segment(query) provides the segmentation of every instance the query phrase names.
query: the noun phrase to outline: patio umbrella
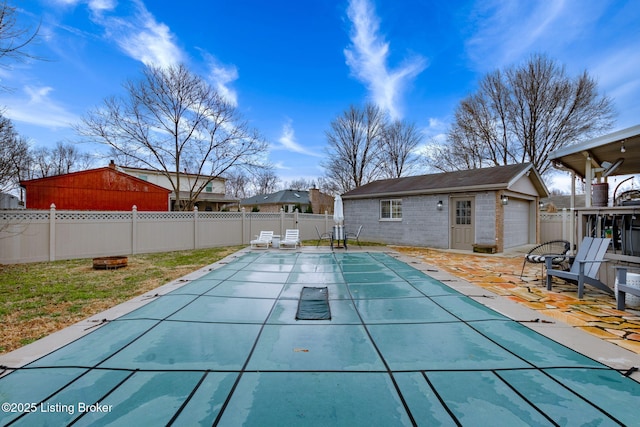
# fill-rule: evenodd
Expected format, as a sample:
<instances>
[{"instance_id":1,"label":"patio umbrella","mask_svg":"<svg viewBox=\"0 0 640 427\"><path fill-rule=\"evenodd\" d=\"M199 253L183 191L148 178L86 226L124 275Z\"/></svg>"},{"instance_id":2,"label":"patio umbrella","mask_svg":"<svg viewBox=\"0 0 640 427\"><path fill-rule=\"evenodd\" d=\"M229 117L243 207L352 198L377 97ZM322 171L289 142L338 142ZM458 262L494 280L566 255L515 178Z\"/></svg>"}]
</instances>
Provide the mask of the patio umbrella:
<instances>
[{"instance_id":1,"label":"patio umbrella","mask_svg":"<svg viewBox=\"0 0 640 427\"><path fill-rule=\"evenodd\" d=\"M344 233L343 224L344 218L343 203L340 195L336 195L334 201L334 212L333 217L335 225L334 226L333 238L339 241L344 239Z\"/></svg>"},{"instance_id":2,"label":"patio umbrella","mask_svg":"<svg viewBox=\"0 0 640 427\"><path fill-rule=\"evenodd\" d=\"M336 195L334 201L334 211L333 218L335 223L341 225L343 225L342 224L344 220L344 216L343 203L340 195Z\"/></svg>"}]
</instances>

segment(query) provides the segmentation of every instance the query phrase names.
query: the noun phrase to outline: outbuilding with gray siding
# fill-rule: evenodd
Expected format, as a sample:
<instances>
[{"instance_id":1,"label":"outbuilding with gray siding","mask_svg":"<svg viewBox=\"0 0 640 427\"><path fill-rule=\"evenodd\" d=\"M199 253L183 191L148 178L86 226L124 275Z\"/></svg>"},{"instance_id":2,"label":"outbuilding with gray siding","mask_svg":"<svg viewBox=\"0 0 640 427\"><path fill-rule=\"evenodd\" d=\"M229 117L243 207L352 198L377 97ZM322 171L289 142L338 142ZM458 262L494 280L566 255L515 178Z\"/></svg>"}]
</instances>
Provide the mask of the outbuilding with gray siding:
<instances>
[{"instance_id":1,"label":"outbuilding with gray siding","mask_svg":"<svg viewBox=\"0 0 640 427\"><path fill-rule=\"evenodd\" d=\"M475 248L488 249L501 253L504 249L539 242L539 200L549 194L539 173L530 163L510 165L374 181L343 194L345 222L348 229L364 226L359 240L375 241L388 244L411 245L437 248L471 250Z\"/></svg>"}]
</instances>

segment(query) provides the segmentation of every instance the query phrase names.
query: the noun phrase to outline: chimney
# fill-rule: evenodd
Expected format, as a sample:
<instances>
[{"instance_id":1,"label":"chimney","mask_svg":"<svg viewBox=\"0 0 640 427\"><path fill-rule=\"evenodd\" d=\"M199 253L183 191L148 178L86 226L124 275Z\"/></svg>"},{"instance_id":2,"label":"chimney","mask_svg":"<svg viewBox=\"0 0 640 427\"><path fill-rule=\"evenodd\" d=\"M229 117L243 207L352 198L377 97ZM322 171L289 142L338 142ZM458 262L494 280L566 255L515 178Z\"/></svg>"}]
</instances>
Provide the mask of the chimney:
<instances>
[{"instance_id":1,"label":"chimney","mask_svg":"<svg viewBox=\"0 0 640 427\"><path fill-rule=\"evenodd\" d=\"M309 189L309 202L314 213L320 213L319 208L320 210L319 190L314 186L313 188Z\"/></svg>"},{"instance_id":2,"label":"chimney","mask_svg":"<svg viewBox=\"0 0 640 427\"><path fill-rule=\"evenodd\" d=\"M108 167L112 169L116 169L116 166L114 160L112 159L109 164Z\"/></svg>"}]
</instances>

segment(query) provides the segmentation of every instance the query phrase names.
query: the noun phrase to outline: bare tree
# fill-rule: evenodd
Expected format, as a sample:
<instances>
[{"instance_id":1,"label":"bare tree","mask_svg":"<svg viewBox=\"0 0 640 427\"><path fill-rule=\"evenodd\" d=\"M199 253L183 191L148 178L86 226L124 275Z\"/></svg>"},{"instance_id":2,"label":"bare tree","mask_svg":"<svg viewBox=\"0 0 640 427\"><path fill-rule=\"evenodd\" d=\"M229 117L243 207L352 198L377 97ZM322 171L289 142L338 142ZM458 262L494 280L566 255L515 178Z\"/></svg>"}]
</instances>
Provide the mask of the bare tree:
<instances>
[{"instance_id":1,"label":"bare tree","mask_svg":"<svg viewBox=\"0 0 640 427\"><path fill-rule=\"evenodd\" d=\"M54 174L58 175L61 174L65 174L71 172L79 161L81 154L78 150L75 145L68 143L58 142L51 152L51 158L54 168Z\"/></svg>"},{"instance_id":2,"label":"bare tree","mask_svg":"<svg viewBox=\"0 0 640 427\"><path fill-rule=\"evenodd\" d=\"M11 121L0 112L0 191L9 191L14 189L28 167L28 143L24 138L19 136L15 130ZM0 68L10 68L6 60L20 61L33 56L26 51L26 46L34 40L37 34L37 30L32 33L29 29L18 26L16 16L16 9L3 0L0 4ZM0 89L6 89L4 86L0 85Z\"/></svg>"},{"instance_id":3,"label":"bare tree","mask_svg":"<svg viewBox=\"0 0 640 427\"><path fill-rule=\"evenodd\" d=\"M298 178L284 183L283 187L286 189L296 190L300 191L304 191L314 187L316 183L312 180L308 180L304 178Z\"/></svg>"},{"instance_id":4,"label":"bare tree","mask_svg":"<svg viewBox=\"0 0 640 427\"><path fill-rule=\"evenodd\" d=\"M557 149L597 135L612 127L614 116L612 102L608 97L599 95L596 81L585 72L574 78L568 76L564 68L544 55L535 54L524 64L488 74L481 81L477 92L461 101L455 112L455 119L448 133L448 145L434 150L430 158L431 166L444 171L525 162L531 162L542 174L550 169L549 153Z\"/></svg>"},{"instance_id":5,"label":"bare tree","mask_svg":"<svg viewBox=\"0 0 640 427\"><path fill-rule=\"evenodd\" d=\"M279 180L277 176L271 168L265 168L260 170L254 175L252 180L254 189L254 195L264 194L268 194L277 191Z\"/></svg>"},{"instance_id":6,"label":"bare tree","mask_svg":"<svg viewBox=\"0 0 640 427\"><path fill-rule=\"evenodd\" d=\"M30 151L30 163L28 175L29 179L40 178L55 175L53 171L53 165L50 160L51 152L45 147L37 147Z\"/></svg>"},{"instance_id":7,"label":"bare tree","mask_svg":"<svg viewBox=\"0 0 640 427\"><path fill-rule=\"evenodd\" d=\"M384 130L381 148L381 167L384 178L398 178L409 173L418 164L418 158L414 151L423 139L413 123L409 123L404 121L396 121L386 126Z\"/></svg>"},{"instance_id":8,"label":"bare tree","mask_svg":"<svg viewBox=\"0 0 640 427\"><path fill-rule=\"evenodd\" d=\"M27 45L34 41L38 33L38 29L32 32L29 28L21 27L17 24L16 9L5 1L0 2L0 67L7 69L9 66L8 61L15 61L20 62L30 58L36 58L26 50ZM2 85L0 88L6 89Z\"/></svg>"},{"instance_id":9,"label":"bare tree","mask_svg":"<svg viewBox=\"0 0 640 427\"><path fill-rule=\"evenodd\" d=\"M165 68L151 67L144 69L142 80L125 82L126 97L106 99L103 107L90 111L76 128L80 134L90 139L107 145L127 159L150 168L160 170L171 183L176 199L176 209L191 210L200 194L213 179L224 176L227 171L235 167L253 168L260 165L267 148L266 142L240 116L235 107L225 101L223 97L200 77L192 73L183 65ZM186 172L197 175L198 179L190 181L189 188L181 188L180 174ZM186 200L181 200L181 190L188 193Z\"/></svg>"},{"instance_id":10,"label":"bare tree","mask_svg":"<svg viewBox=\"0 0 640 427\"><path fill-rule=\"evenodd\" d=\"M29 147L25 139L19 136L15 130L11 121L0 113L0 191L10 191L16 188L23 172L27 168Z\"/></svg>"},{"instance_id":11,"label":"bare tree","mask_svg":"<svg viewBox=\"0 0 640 427\"><path fill-rule=\"evenodd\" d=\"M249 197L252 185L250 177L242 170L235 169L228 171L225 175L225 191L227 195L236 198L241 199Z\"/></svg>"},{"instance_id":12,"label":"bare tree","mask_svg":"<svg viewBox=\"0 0 640 427\"><path fill-rule=\"evenodd\" d=\"M332 194L336 192L332 190L331 185L328 181L326 177L320 177L316 179L315 184L315 188L316 188L321 192L327 194ZM313 184L311 188L314 188Z\"/></svg>"},{"instance_id":13,"label":"bare tree","mask_svg":"<svg viewBox=\"0 0 640 427\"><path fill-rule=\"evenodd\" d=\"M21 178L26 179L31 179L64 174L77 171L85 170L91 168L94 162L93 157L88 153L80 152L74 144L58 141L53 149L42 146L29 150Z\"/></svg>"},{"instance_id":14,"label":"bare tree","mask_svg":"<svg viewBox=\"0 0 640 427\"><path fill-rule=\"evenodd\" d=\"M362 109L352 106L333 121L331 123L326 135L329 146L326 151L328 159L321 164L326 170L326 179L332 192L342 193L365 184L381 176L380 163L380 152L386 121L386 117L380 108L372 104L368 104Z\"/></svg>"}]
</instances>

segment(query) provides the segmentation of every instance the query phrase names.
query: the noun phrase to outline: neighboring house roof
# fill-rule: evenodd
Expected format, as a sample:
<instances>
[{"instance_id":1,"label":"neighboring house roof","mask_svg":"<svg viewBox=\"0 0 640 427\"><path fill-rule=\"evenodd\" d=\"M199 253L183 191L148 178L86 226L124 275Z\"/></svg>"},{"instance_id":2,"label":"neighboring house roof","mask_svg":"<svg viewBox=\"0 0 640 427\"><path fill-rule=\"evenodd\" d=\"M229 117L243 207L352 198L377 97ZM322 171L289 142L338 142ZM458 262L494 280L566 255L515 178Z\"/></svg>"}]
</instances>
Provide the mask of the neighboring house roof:
<instances>
[{"instance_id":1,"label":"neighboring house roof","mask_svg":"<svg viewBox=\"0 0 640 427\"><path fill-rule=\"evenodd\" d=\"M161 170L136 167L125 166L117 165L116 168L121 170L126 173L143 173L161 175L165 176L167 172ZM183 172L177 174L177 175L194 179L200 178L205 179L210 178L206 175L202 174L198 174ZM213 179L225 182L227 178L221 177L214 177ZM169 174L175 176L176 172L170 171Z\"/></svg>"},{"instance_id":2,"label":"neighboring house roof","mask_svg":"<svg viewBox=\"0 0 640 427\"><path fill-rule=\"evenodd\" d=\"M80 185L84 188L94 189L98 190L111 187L120 190L143 191L151 191L164 193L168 194L170 191L163 187L146 181L126 173L108 167L99 168L86 170L28 180L23 180L19 183L21 187L37 184L46 183L59 184L57 183ZM107 176L116 176L122 179L116 182L100 180ZM96 179L86 180L80 180L86 177L95 177Z\"/></svg>"},{"instance_id":3,"label":"neighboring house roof","mask_svg":"<svg viewBox=\"0 0 640 427\"><path fill-rule=\"evenodd\" d=\"M571 206L571 195L558 195L540 199L546 207L551 202L556 208L560 210L565 208L570 210ZM585 194L575 195L575 207L585 207Z\"/></svg>"},{"instance_id":4,"label":"neighboring house roof","mask_svg":"<svg viewBox=\"0 0 640 427\"><path fill-rule=\"evenodd\" d=\"M238 198L228 197L224 194L220 193L209 193L202 191L198 196L197 201L207 202L230 203L238 203ZM191 194L187 191L180 191L180 198L184 200L189 198ZM173 192L170 193L173 195Z\"/></svg>"},{"instance_id":5,"label":"neighboring house roof","mask_svg":"<svg viewBox=\"0 0 640 427\"><path fill-rule=\"evenodd\" d=\"M166 176L167 172L159 170L125 166L117 166L112 163L112 167L119 171L129 174L132 176L152 175L161 177L167 181L162 180L156 184L171 190L171 198L175 197L172 187ZM222 177L214 177L211 182L218 181L222 187L223 192L215 192L201 191L197 198L197 202L228 203L238 203L238 198L228 197L224 192L224 184L227 180ZM189 186L193 185L187 181L193 180L194 187L201 187L202 183L211 177L204 175L200 175L191 173L181 172L177 174L174 172L168 172L174 178L178 176L183 187L180 193L180 199L189 199L191 195L190 189L184 190L185 178Z\"/></svg>"},{"instance_id":6,"label":"neighboring house roof","mask_svg":"<svg viewBox=\"0 0 640 427\"><path fill-rule=\"evenodd\" d=\"M531 163L493 167L415 176L375 181L352 190L342 195L342 199L351 199L377 197L391 196L427 194L493 190L508 189L522 177L528 175L540 196L545 197L549 194L541 177Z\"/></svg>"},{"instance_id":7,"label":"neighboring house roof","mask_svg":"<svg viewBox=\"0 0 640 427\"><path fill-rule=\"evenodd\" d=\"M310 203L309 196L309 191L303 190L294 190L288 189L269 194L263 194L240 200L240 205L253 205L276 204L296 204L307 205Z\"/></svg>"}]
</instances>

